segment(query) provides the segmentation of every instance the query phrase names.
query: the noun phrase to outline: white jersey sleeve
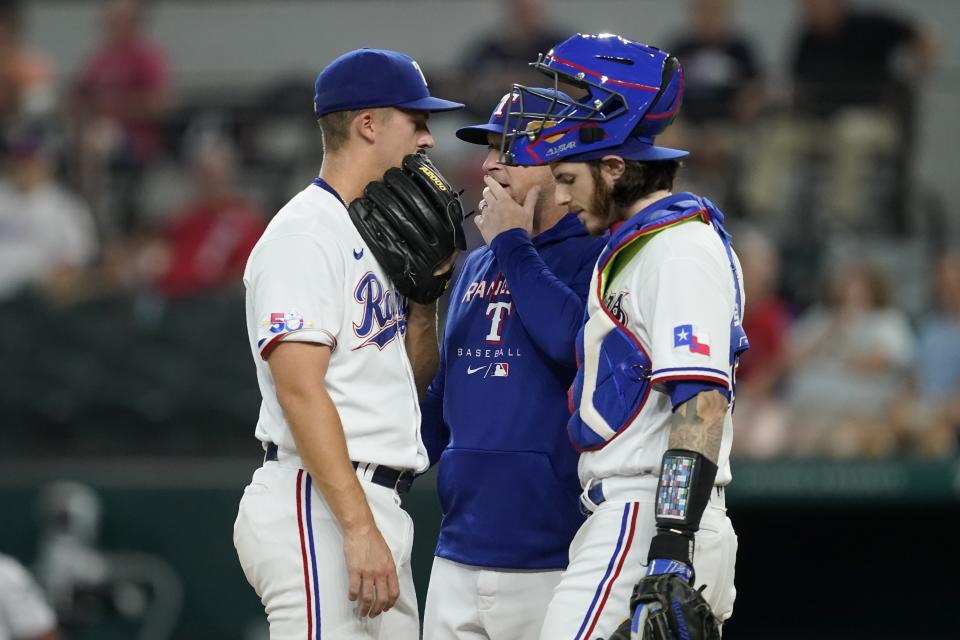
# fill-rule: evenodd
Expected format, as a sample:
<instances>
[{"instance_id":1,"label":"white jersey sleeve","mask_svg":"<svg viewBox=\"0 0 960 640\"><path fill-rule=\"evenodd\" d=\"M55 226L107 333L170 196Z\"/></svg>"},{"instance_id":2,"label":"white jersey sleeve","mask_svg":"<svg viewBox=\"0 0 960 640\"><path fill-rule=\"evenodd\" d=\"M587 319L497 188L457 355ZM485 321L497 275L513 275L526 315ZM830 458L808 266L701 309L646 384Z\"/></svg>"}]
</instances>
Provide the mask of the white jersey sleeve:
<instances>
[{"instance_id":1,"label":"white jersey sleeve","mask_svg":"<svg viewBox=\"0 0 960 640\"><path fill-rule=\"evenodd\" d=\"M614 477L658 476L663 454L668 448L673 406L664 384L670 381L707 381L730 387L733 367L730 362L730 344L733 318L737 304L730 258L717 232L709 225L691 221L664 230L654 236L614 277L607 291L608 309L628 327L650 359L652 391L630 426L601 449L584 453L580 458L579 472L582 483ZM729 453L732 443L732 416L729 408L723 423L716 484L723 485L730 483ZM743 283L738 263L738 282Z\"/></svg>"},{"instance_id":2,"label":"white jersey sleeve","mask_svg":"<svg viewBox=\"0 0 960 640\"><path fill-rule=\"evenodd\" d=\"M647 329L651 344L651 382L655 384L678 380L713 382L731 388L730 335L736 305L730 266L718 270L717 262L705 256L671 258L666 261L638 287L640 314L649 321Z\"/></svg>"},{"instance_id":3,"label":"white jersey sleeve","mask_svg":"<svg viewBox=\"0 0 960 640\"><path fill-rule=\"evenodd\" d=\"M272 238L258 247L250 259L249 279L257 328L257 344L261 357L265 359L281 341L297 341L325 344L335 351L344 315L344 298L341 284L345 279L344 259L333 242L324 247L314 236L305 234L291 234Z\"/></svg>"},{"instance_id":4,"label":"white jersey sleeve","mask_svg":"<svg viewBox=\"0 0 960 640\"><path fill-rule=\"evenodd\" d=\"M56 617L37 584L27 571L14 559L0 554L0 638L34 638L51 631L56 627Z\"/></svg>"}]
</instances>

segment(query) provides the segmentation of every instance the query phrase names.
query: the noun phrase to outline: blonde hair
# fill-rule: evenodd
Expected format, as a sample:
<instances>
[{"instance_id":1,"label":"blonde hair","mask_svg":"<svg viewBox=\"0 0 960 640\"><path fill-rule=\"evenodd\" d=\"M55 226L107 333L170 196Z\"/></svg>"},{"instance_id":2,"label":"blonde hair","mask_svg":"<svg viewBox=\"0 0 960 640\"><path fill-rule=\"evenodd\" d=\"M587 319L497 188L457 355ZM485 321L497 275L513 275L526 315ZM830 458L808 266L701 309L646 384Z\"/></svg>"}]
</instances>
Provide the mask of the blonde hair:
<instances>
[{"instance_id":1,"label":"blonde hair","mask_svg":"<svg viewBox=\"0 0 960 640\"><path fill-rule=\"evenodd\" d=\"M330 113L323 116L318 119L318 123L322 133L323 148L325 153L334 152L342 148L349 138L350 125L360 110L349 110Z\"/></svg>"}]
</instances>

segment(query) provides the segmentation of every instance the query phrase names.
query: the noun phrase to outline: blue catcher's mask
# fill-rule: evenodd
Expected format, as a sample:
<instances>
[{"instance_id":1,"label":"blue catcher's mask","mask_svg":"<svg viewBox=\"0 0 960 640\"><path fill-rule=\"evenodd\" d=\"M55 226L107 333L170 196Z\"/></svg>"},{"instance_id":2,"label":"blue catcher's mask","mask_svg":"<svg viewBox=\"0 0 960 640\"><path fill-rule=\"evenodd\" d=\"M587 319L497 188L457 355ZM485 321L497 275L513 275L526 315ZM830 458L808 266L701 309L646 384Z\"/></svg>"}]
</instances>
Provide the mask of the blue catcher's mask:
<instances>
[{"instance_id":1,"label":"blue catcher's mask","mask_svg":"<svg viewBox=\"0 0 960 640\"><path fill-rule=\"evenodd\" d=\"M687 151L654 146L654 139L672 123L680 108L683 86L682 68L676 58L657 48L611 34L589 35L578 34L557 45L530 66L554 79L554 91L546 95L543 90L515 84L513 90L520 98L512 102L505 118L501 162L510 165L540 165L559 160L581 162L613 155L640 161L668 160L687 156ZM586 91L583 97L567 101L557 96L561 82ZM546 100L548 108L534 110L527 105L543 105Z\"/></svg>"},{"instance_id":2,"label":"blue catcher's mask","mask_svg":"<svg viewBox=\"0 0 960 640\"><path fill-rule=\"evenodd\" d=\"M519 109L544 114L550 114L550 120L555 121L562 117L562 109L569 108L564 106L572 103L572 98L565 93L547 88L531 88L522 107L520 105L521 96L516 89L504 95L493 110L487 123L467 126L456 130L456 136L460 139L471 144L488 145L488 133L499 135L504 134L507 115L511 110ZM518 123L524 128L530 126L530 120L517 121L515 118L514 123ZM554 107L559 107L561 112L554 111Z\"/></svg>"}]
</instances>

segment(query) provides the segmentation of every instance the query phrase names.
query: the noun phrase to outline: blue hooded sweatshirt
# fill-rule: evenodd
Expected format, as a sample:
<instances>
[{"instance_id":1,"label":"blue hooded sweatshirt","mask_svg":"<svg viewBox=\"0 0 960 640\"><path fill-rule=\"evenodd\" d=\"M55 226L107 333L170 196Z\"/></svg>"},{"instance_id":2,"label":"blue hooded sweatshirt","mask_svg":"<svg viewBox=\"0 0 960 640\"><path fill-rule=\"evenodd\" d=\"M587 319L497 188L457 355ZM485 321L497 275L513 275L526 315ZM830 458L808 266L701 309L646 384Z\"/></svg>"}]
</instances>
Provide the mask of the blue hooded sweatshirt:
<instances>
[{"instance_id":1,"label":"blue hooded sweatshirt","mask_svg":"<svg viewBox=\"0 0 960 640\"><path fill-rule=\"evenodd\" d=\"M575 340L582 321L587 293L595 262L607 238L590 236L574 214L567 214L556 225L531 239L524 230L514 229L501 233L488 245L470 253L451 292L439 369L422 402L422 435L433 464L439 462L438 489L443 517L436 555L459 563L493 568L550 570L566 568L570 541L584 520L579 508L578 456L565 433L569 414L567 393L576 372Z\"/></svg>"}]
</instances>

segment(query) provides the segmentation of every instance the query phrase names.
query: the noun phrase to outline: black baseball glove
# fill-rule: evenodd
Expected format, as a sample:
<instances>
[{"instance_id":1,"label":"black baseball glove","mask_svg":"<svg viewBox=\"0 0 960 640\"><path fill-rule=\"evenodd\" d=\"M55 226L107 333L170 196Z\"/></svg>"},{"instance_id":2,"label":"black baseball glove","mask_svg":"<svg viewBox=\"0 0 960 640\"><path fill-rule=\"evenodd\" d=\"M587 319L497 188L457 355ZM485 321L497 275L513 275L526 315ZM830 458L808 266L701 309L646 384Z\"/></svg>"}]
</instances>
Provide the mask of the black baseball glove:
<instances>
[{"instance_id":1,"label":"black baseball glove","mask_svg":"<svg viewBox=\"0 0 960 640\"><path fill-rule=\"evenodd\" d=\"M406 155L400 168L390 168L381 180L368 183L363 195L352 202L348 208L351 219L376 259L402 295L418 303L431 303L441 296L447 286L453 269L434 277L433 272L454 253L455 248L465 249L466 245L462 225L464 213L459 195L442 176L424 153Z\"/></svg>"},{"instance_id":2,"label":"black baseball glove","mask_svg":"<svg viewBox=\"0 0 960 640\"><path fill-rule=\"evenodd\" d=\"M720 640L718 623L709 605L702 596L703 587L695 590L685 577L676 573L669 572L645 576L635 586L630 603L632 618L626 619L608 640Z\"/></svg>"}]
</instances>

